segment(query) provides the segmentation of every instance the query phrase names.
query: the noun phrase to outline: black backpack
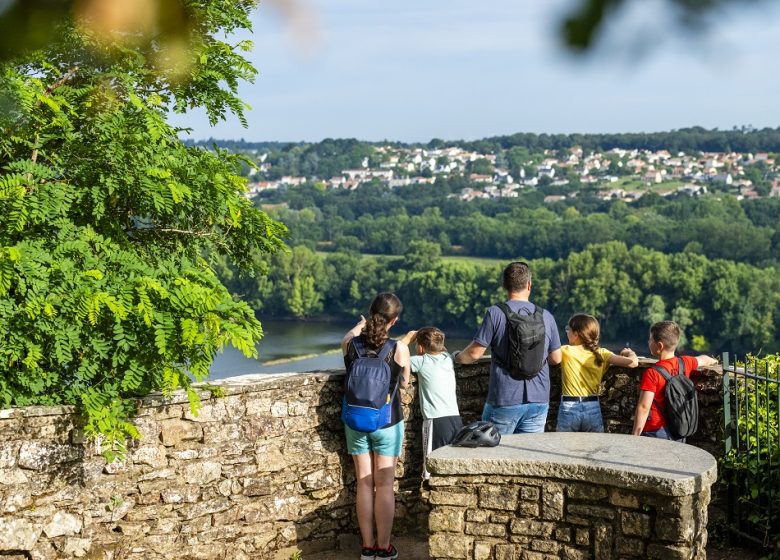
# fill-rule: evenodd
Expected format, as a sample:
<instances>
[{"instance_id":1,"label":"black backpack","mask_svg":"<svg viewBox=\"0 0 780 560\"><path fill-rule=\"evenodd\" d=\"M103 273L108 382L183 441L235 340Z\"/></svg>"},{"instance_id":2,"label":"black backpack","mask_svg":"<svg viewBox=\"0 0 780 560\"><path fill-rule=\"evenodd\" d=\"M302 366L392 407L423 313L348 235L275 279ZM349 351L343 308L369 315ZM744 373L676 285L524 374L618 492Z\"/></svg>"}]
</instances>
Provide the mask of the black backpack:
<instances>
[{"instance_id":1,"label":"black backpack","mask_svg":"<svg viewBox=\"0 0 780 560\"><path fill-rule=\"evenodd\" d=\"M502 310L506 318L506 334L508 338L508 354L506 362L496 356L498 364L507 371L514 380L531 380L539 374L546 360L545 349L545 343L546 331L543 319L543 310L535 305L533 314L522 314L513 312L506 303L502 303L497 306Z\"/></svg>"},{"instance_id":2,"label":"black backpack","mask_svg":"<svg viewBox=\"0 0 780 560\"><path fill-rule=\"evenodd\" d=\"M698 425L699 409L696 389L694 383L685 373L685 367L683 359L678 356L678 373L673 376L662 366L654 365L650 367L661 374L667 382L664 391L666 403L666 411L661 411L671 434L674 439L687 438L696 432Z\"/></svg>"}]
</instances>

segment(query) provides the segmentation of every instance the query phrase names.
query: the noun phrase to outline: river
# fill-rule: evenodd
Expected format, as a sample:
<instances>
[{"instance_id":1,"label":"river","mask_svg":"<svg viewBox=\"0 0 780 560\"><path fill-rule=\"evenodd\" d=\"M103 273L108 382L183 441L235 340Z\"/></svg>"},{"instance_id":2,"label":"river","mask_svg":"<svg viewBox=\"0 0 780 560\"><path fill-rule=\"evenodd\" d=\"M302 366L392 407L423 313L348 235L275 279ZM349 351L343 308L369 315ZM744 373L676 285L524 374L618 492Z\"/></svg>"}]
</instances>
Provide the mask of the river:
<instances>
[{"instance_id":1,"label":"river","mask_svg":"<svg viewBox=\"0 0 780 560\"><path fill-rule=\"evenodd\" d=\"M340 346L340 342L345 332L352 327L354 323L323 322L317 321L285 321L261 320L265 334L257 345L259 359L248 359L239 351L232 347L228 347L216 357L210 369L211 380L240 375L258 373L266 374L275 373L312 371L326 369L340 369L344 367ZM446 344L449 351L461 350L469 343L470 337L464 333L446 338ZM394 329L391 335L400 336L407 331L404 329Z\"/></svg>"}]
</instances>

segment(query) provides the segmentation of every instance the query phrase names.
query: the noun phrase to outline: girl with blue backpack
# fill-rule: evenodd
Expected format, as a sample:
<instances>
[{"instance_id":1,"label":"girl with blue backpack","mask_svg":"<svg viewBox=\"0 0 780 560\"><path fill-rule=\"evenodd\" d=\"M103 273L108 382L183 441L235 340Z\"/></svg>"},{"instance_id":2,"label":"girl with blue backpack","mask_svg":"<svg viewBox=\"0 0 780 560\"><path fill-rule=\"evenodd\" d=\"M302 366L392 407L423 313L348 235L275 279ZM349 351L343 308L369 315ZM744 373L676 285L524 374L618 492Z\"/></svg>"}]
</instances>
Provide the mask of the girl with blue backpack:
<instances>
[{"instance_id":1,"label":"girl with blue backpack","mask_svg":"<svg viewBox=\"0 0 780 560\"><path fill-rule=\"evenodd\" d=\"M402 310L401 301L393 293L380 293L372 302L367 320L362 316L357 324L345 334L341 344L346 370L342 417L345 427L347 449L354 461L357 487L356 510L362 541L361 560L394 559L398 557L398 552L390 541L395 509L394 480L396 465L402 447L404 427L399 389L408 386L410 371L410 356L407 342L390 340L388 331L396 324Z\"/></svg>"}]
</instances>

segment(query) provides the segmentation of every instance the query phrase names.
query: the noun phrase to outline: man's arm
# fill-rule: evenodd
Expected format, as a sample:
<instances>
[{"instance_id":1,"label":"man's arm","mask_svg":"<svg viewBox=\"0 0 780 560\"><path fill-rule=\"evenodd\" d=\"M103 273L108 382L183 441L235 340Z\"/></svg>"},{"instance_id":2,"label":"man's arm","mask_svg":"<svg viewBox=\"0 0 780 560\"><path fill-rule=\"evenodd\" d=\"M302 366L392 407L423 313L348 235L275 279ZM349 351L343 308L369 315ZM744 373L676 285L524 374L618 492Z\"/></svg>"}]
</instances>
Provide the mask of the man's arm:
<instances>
[{"instance_id":1,"label":"man's arm","mask_svg":"<svg viewBox=\"0 0 780 560\"><path fill-rule=\"evenodd\" d=\"M644 428L653 402L654 392L643 390L640 394L635 413L632 435L640 436Z\"/></svg>"},{"instance_id":2,"label":"man's arm","mask_svg":"<svg viewBox=\"0 0 780 560\"><path fill-rule=\"evenodd\" d=\"M461 364L470 364L475 362L483 356L487 348L473 341L462 351L455 354L455 362Z\"/></svg>"}]
</instances>

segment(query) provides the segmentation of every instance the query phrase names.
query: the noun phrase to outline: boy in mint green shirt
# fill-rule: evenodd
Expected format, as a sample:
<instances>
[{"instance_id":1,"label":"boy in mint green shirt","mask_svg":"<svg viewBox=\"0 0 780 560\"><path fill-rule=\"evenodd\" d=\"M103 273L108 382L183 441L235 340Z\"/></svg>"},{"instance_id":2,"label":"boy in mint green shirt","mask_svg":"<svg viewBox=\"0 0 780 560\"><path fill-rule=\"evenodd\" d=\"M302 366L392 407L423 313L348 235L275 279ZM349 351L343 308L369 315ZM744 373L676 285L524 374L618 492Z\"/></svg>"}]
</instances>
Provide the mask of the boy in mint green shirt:
<instances>
[{"instance_id":1,"label":"boy in mint green shirt","mask_svg":"<svg viewBox=\"0 0 780 560\"><path fill-rule=\"evenodd\" d=\"M430 476L425 467L425 461L429 453L439 447L449 444L462 427L462 422L457 404L456 389L456 382L452 358L444 346L445 334L435 327L425 327L413 333L409 333L417 345L417 355L411 357L411 372L418 377L418 392L423 421L422 433L423 441L423 477L426 481Z\"/></svg>"}]
</instances>

